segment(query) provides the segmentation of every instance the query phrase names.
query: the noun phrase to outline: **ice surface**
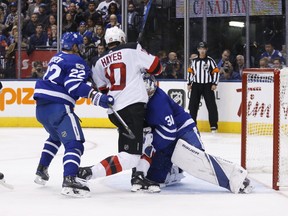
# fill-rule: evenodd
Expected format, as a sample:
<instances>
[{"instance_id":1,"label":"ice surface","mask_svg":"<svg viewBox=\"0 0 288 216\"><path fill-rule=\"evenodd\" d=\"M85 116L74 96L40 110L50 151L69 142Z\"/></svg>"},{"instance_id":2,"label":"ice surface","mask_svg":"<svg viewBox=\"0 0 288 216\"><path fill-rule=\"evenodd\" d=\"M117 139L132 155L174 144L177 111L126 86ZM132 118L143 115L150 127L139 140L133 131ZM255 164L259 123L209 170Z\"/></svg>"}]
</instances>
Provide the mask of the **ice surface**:
<instances>
[{"instance_id":1,"label":"ice surface","mask_svg":"<svg viewBox=\"0 0 288 216\"><path fill-rule=\"evenodd\" d=\"M255 176L251 174L252 182L255 188L252 194L233 194L226 190L187 175L180 184L162 189L161 193L157 194L135 193L130 192L130 179L131 171L125 171L116 175L96 180L90 181L91 197L87 198L71 198L61 195L63 146L61 147L57 155L49 168L50 180L44 187L37 185L33 182L35 176L35 172L44 142L48 136L44 128L0 128L0 172L4 172L6 181L14 186L15 190L10 190L0 186L0 216L76 216L104 215L109 216L142 216L159 215L172 216L176 215L217 216L283 216L288 214L288 191L277 192L267 186L272 184L268 175ZM86 138L85 149L81 164L83 166L92 165L104 158L117 152L117 129L83 129ZM202 133L202 139L206 147L206 152L235 162L240 163L240 134L218 134Z\"/></svg>"}]
</instances>

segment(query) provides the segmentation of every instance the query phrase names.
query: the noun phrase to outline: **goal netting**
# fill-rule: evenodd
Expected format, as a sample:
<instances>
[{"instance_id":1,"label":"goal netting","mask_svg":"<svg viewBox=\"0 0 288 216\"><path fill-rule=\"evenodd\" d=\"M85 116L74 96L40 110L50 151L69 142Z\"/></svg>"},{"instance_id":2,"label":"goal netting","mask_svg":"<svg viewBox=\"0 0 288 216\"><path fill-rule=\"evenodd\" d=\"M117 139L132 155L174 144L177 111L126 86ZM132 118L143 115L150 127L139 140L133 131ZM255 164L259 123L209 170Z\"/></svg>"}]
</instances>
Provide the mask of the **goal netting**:
<instances>
[{"instance_id":1,"label":"goal netting","mask_svg":"<svg viewBox=\"0 0 288 216\"><path fill-rule=\"evenodd\" d=\"M249 171L247 172L272 173L272 187L277 190L281 187L288 187L288 67L280 70L274 69L248 69L244 70L242 78L242 121L241 144L241 165Z\"/></svg>"}]
</instances>

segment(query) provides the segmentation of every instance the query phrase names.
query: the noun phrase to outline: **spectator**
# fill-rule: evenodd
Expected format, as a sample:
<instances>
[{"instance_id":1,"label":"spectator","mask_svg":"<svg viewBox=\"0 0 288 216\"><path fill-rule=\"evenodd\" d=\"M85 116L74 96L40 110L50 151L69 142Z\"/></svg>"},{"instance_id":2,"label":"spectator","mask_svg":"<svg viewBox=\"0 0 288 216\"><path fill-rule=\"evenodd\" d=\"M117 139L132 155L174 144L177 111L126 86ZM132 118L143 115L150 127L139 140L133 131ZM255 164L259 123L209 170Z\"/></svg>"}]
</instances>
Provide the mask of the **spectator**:
<instances>
[{"instance_id":1,"label":"spectator","mask_svg":"<svg viewBox=\"0 0 288 216\"><path fill-rule=\"evenodd\" d=\"M17 25L18 19L17 13L18 15L17 8L17 3L15 2L11 2L9 6L10 8L10 12L7 16L5 20L5 27L7 31L11 31L14 24L15 22ZM21 19L23 22L24 18L24 17L22 13L21 14Z\"/></svg>"},{"instance_id":2,"label":"spectator","mask_svg":"<svg viewBox=\"0 0 288 216\"><path fill-rule=\"evenodd\" d=\"M62 31L63 33L68 32L77 32L78 26L76 22L74 21L72 16L71 13L66 13L65 15L65 19L63 20Z\"/></svg>"},{"instance_id":3,"label":"spectator","mask_svg":"<svg viewBox=\"0 0 288 216\"><path fill-rule=\"evenodd\" d=\"M110 19L109 19L112 14L116 15L117 19L117 21L120 25L122 22L122 17L119 11L118 6L116 3L113 2L109 4L107 12L108 14L106 20L104 20L104 25L107 25L110 21Z\"/></svg>"},{"instance_id":4,"label":"spectator","mask_svg":"<svg viewBox=\"0 0 288 216\"><path fill-rule=\"evenodd\" d=\"M50 14L48 17L48 22L46 27L45 25L45 29L47 32L51 30L51 28L53 25L57 25L57 21L55 16Z\"/></svg>"},{"instance_id":5,"label":"spectator","mask_svg":"<svg viewBox=\"0 0 288 216\"><path fill-rule=\"evenodd\" d=\"M86 19L87 26L87 30L93 33L91 34L93 35L94 30L96 27L95 23L92 17L93 16L89 17Z\"/></svg>"},{"instance_id":6,"label":"spectator","mask_svg":"<svg viewBox=\"0 0 288 216\"><path fill-rule=\"evenodd\" d=\"M273 61L273 68L278 69L282 69L283 67L282 63L281 58L274 58Z\"/></svg>"},{"instance_id":7,"label":"spectator","mask_svg":"<svg viewBox=\"0 0 288 216\"><path fill-rule=\"evenodd\" d=\"M1 0L0 3L0 18L1 24L4 24L4 19L7 15L7 10L8 8L6 3L5 3Z\"/></svg>"},{"instance_id":8,"label":"spectator","mask_svg":"<svg viewBox=\"0 0 288 216\"><path fill-rule=\"evenodd\" d=\"M99 3L98 8L97 6L96 11L101 11L102 13L102 19L105 20L107 19L108 15L108 8L111 3L117 3L113 0L103 0L103 1Z\"/></svg>"},{"instance_id":9,"label":"spectator","mask_svg":"<svg viewBox=\"0 0 288 216\"><path fill-rule=\"evenodd\" d=\"M19 37L18 31L16 34L15 32L14 38L14 42L9 45L6 51L5 58L7 59L7 63L9 66L13 66L14 65L15 67L15 57L18 41L18 35ZM26 46L27 48L27 44L22 41L21 47L25 48Z\"/></svg>"},{"instance_id":10,"label":"spectator","mask_svg":"<svg viewBox=\"0 0 288 216\"><path fill-rule=\"evenodd\" d=\"M279 50L275 50L273 44L270 42L266 42L265 45L265 52L261 54L261 57L259 58L267 57L269 61L268 63L269 67L273 68L273 59L278 57L279 58L280 58L282 64L285 64L285 60L282 55L280 51Z\"/></svg>"},{"instance_id":11,"label":"spectator","mask_svg":"<svg viewBox=\"0 0 288 216\"><path fill-rule=\"evenodd\" d=\"M96 55L96 47L92 42L90 37L88 36L84 36L83 39L83 47L81 47L80 54L81 52L81 57L85 60L88 65L90 64L90 60Z\"/></svg>"},{"instance_id":12,"label":"spectator","mask_svg":"<svg viewBox=\"0 0 288 216\"><path fill-rule=\"evenodd\" d=\"M45 71L43 67L43 63L40 61L34 61L32 65L31 78L43 78Z\"/></svg>"},{"instance_id":13,"label":"spectator","mask_svg":"<svg viewBox=\"0 0 288 216\"><path fill-rule=\"evenodd\" d=\"M0 25L2 25L3 27L5 20L6 16L5 13L6 13L3 7L4 6L0 6Z\"/></svg>"},{"instance_id":14,"label":"spectator","mask_svg":"<svg viewBox=\"0 0 288 216\"><path fill-rule=\"evenodd\" d=\"M138 13L135 9L135 5L132 3L131 2L128 6L127 22L128 26L127 31L128 41L131 42L136 42L138 38L139 34L139 30L140 26L139 27L140 21L140 17Z\"/></svg>"},{"instance_id":15,"label":"spectator","mask_svg":"<svg viewBox=\"0 0 288 216\"><path fill-rule=\"evenodd\" d=\"M231 63L229 62L231 61L226 61L219 71L220 75L219 77L219 81L227 81L232 79L233 67Z\"/></svg>"},{"instance_id":16,"label":"spectator","mask_svg":"<svg viewBox=\"0 0 288 216\"><path fill-rule=\"evenodd\" d=\"M237 72L238 70L242 78L243 69L244 71L245 67L245 59L243 55L237 55L236 58L236 64L235 69Z\"/></svg>"},{"instance_id":17,"label":"spectator","mask_svg":"<svg viewBox=\"0 0 288 216\"><path fill-rule=\"evenodd\" d=\"M75 17L78 12L77 13L77 8L75 3L70 1L68 2L66 2L66 4L64 8L64 9L66 13L70 13L74 21L75 19ZM64 5L64 2L63 3Z\"/></svg>"},{"instance_id":18,"label":"spectator","mask_svg":"<svg viewBox=\"0 0 288 216\"><path fill-rule=\"evenodd\" d=\"M72 18L77 24L77 25L81 24L79 23L85 21L85 18L81 10L82 9L77 8L77 5L73 2L71 2L68 7L67 10L67 12L71 14Z\"/></svg>"},{"instance_id":19,"label":"spectator","mask_svg":"<svg viewBox=\"0 0 288 216\"><path fill-rule=\"evenodd\" d=\"M54 16L57 20L57 1L53 2L50 2L50 6L49 9L48 14L53 15L54 15Z\"/></svg>"},{"instance_id":20,"label":"spectator","mask_svg":"<svg viewBox=\"0 0 288 216\"><path fill-rule=\"evenodd\" d=\"M245 60L243 55L237 55L236 58L236 64L233 71L231 75L231 80L241 80L242 78L243 71L245 68Z\"/></svg>"},{"instance_id":21,"label":"spectator","mask_svg":"<svg viewBox=\"0 0 288 216\"><path fill-rule=\"evenodd\" d=\"M35 32L30 38L29 42L29 46L27 50L27 54L29 55L35 50L37 46L46 46L46 44L48 37L46 32L43 32L43 25L41 24L37 24Z\"/></svg>"},{"instance_id":22,"label":"spectator","mask_svg":"<svg viewBox=\"0 0 288 216\"><path fill-rule=\"evenodd\" d=\"M121 28L121 24L119 22L118 24L117 17L115 14L111 14L109 18L109 22L105 27L105 29L111 28L115 26L119 28Z\"/></svg>"},{"instance_id":23,"label":"spectator","mask_svg":"<svg viewBox=\"0 0 288 216\"><path fill-rule=\"evenodd\" d=\"M106 50L106 48L104 44L103 43L99 43L101 44L98 44L97 49L97 56L100 57Z\"/></svg>"},{"instance_id":24,"label":"spectator","mask_svg":"<svg viewBox=\"0 0 288 216\"><path fill-rule=\"evenodd\" d=\"M175 52L170 52L168 55L168 61L167 61L165 69L164 74L166 74L166 78L177 78L175 79L183 78L183 77L181 73L181 62L178 60L177 55Z\"/></svg>"},{"instance_id":25,"label":"spectator","mask_svg":"<svg viewBox=\"0 0 288 216\"><path fill-rule=\"evenodd\" d=\"M159 59L160 63L162 67L162 71L157 77L157 79L163 79L167 78L167 74L165 72L168 60L167 54L165 50L160 50L159 52L158 50L157 56Z\"/></svg>"},{"instance_id":26,"label":"spectator","mask_svg":"<svg viewBox=\"0 0 288 216\"><path fill-rule=\"evenodd\" d=\"M104 43L102 44L106 45L104 38L105 33L104 28L102 25L97 25L94 32L92 36L92 40L95 44L97 47L100 43Z\"/></svg>"},{"instance_id":27,"label":"spectator","mask_svg":"<svg viewBox=\"0 0 288 216\"><path fill-rule=\"evenodd\" d=\"M282 44L282 48L281 51L280 51L284 59L286 60L287 52L286 54L287 50L285 43L283 46Z\"/></svg>"},{"instance_id":28,"label":"spectator","mask_svg":"<svg viewBox=\"0 0 288 216\"><path fill-rule=\"evenodd\" d=\"M4 52L5 54L5 51L8 46L8 38L4 35L3 30L5 29L0 28L0 51L2 56Z\"/></svg>"},{"instance_id":29,"label":"spectator","mask_svg":"<svg viewBox=\"0 0 288 216\"><path fill-rule=\"evenodd\" d=\"M85 22L81 22L78 29L79 34L84 38L86 36L90 38L92 38L92 34L93 34L91 31L87 30L87 26Z\"/></svg>"},{"instance_id":30,"label":"spectator","mask_svg":"<svg viewBox=\"0 0 288 216\"><path fill-rule=\"evenodd\" d=\"M30 20L32 15L36 13L38 14L39 12L39 7L42 2L42 0L35 0L35 2L34 3L30 3L28 7L28 9L26 15L26 20Z\"/></svg>"},{"instance_id":31,"label":"spectator","mask_svg":"<svg viewBox=\"0 0 288 216\"><path fill-rule=\"evenodd\" d=\"M46 26L48 25L48 20L49 18L47 14L46 8L46 4L42 3L39 6L38 18L38 22L42 24L45 28L46 30Z\"/></svg>"},{"instance_id":32,"label":"spectator","mask_svg":"<svg viewBox=\"0 0 288 216\"><path fill-rule=\"evenodd\" d=\"M6 49L5 57L7 61L6 64L8 69L6 71L6 78L16 78L15 69L16 62L15 62L17 47L18 49L18 31L14 36L14 42L9 45L7 51ZM21 48L26 48L27 46L27 44L22 41L21 46ZM12 70L9 70L10 69Z\"/></svg>"},{"instance_id":33,"label":"spectator","mask_svg":"<svg viewBox=\"0 0 288 216\"><path fill-rule=\"evenodd\" d=\"M224 63L228 61L231 63L230 61L230 57L231 53L230 50L226 49L222 52L221 59L218 63L217 66L219 69L224 66Z\"/></svg>"},{"instance_id":34,"label":"spectator","mask_svg":"<svg viewBox=\"0 0 288 216\"><path fill-rule=\"evenodd\" d=\"M214 91L216 90L219 79L219 70L217 66L215 61L210 57L207 54L208 47L206 42L200 42L198 45L198 50L199 54L198 57L192 60L191 66L189 69L188 85L188 89L191 93L188 110L189 109L192 118L197 125L197 116L199 108L201 96L203 96L208 110L208 117L210 125L211 132L213 133L217 132L218 126L218 112L215 95Z\"/></svg>"},{"instance_id":35,"label":"spectator","mask_svg":"<svg viewBox=\"0 0 288 216\"><path fill-rule=\"evenodd\" d=\"M93 21L94 21L95 25L103 25L102 15L101 12L97 11L96 10L96 5L94 1L89 1L88 5L88 9L84 12L84 18L87 22L87 20L90 16Z\"/></svg>"},{"instance_id":36,"label":"spectator","mask_svg":"<svg viewBox=\"0 0 288 216\"><path fill-rule=\"evenodd\" d=\"M222 52L221 59L218 63L217 67L219 68L219 72L220 76L219 77L219 81L223 81L230 80L232 75L233 69L232 63L230 61L230 57L231 53L230 50L226 49Z\"/></svg>"},{"instance_id":37,"label":"spectator","mask_svg":"<svg viewBox=\"0 0 288 216\"><path fill-rule=\"evenodd\" d=\"M12 43L14 42L15 38L15 34L18 33L18 26L16 25L15 24L12 28L11 32L9 32L9 34L7 42L8 46Z\"/></svg>"},{"instance_id":38,"label":"spectator","mask_svg":"<svg viewBox=\"0 0 288 216\"><path fill-rule=\"evenodd\" d=\"M23 37L27 39L29 39L33 33L34 34L35 34L35 30L38 23L38 13L33 13L31 16L31 17L25 24L23 28Z\"/></svg>"},{"instance_id":39,"label":"spectator","mask_svg":"<svg viewBox=\"0 0 288 216\"><path fill-rule=\"evenodd\" d=\"M46 45L52 47L57 47L57 25L53 25L48 29L47 33L48 39Z\"/></svg>"},{"instance_id":40,"label":"spectator","mask_svg":"<svg viewBox=\"0 0 288 216\"><path fill-rule=\"evenodd\" d=\"M259 62L259 68L270 68L268 63L269 61L268 57L264 57L260 59Z\"/></svg>"}]
</instances>

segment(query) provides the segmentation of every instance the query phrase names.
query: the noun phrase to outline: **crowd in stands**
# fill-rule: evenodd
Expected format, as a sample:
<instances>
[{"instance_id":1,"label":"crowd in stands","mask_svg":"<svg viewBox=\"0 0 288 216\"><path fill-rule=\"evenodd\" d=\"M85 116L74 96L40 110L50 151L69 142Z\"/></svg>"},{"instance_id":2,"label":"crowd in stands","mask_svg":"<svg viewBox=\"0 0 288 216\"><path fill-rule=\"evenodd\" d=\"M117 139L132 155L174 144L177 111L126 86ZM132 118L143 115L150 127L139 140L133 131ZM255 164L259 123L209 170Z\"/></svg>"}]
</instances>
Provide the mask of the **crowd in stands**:
<instances>
[{"instance_id":1,"label":"crowd in stands","mask_svg":"<svg viewBox=\"0 0 288 216\"><path fill-rule=\"evenodd\" d=\"M115 26L121 27L122 18L121 13L121 1L117 0L63 0L62 10L62 23L61 28L62 34L69 31L76 32L83 36L84 44L80 54L88 63L94 55L98 55L99 50L102 52L103 47L106 48L104 37L106 29ZM57 0L31 0L25 1L23 0L21 6L21 38L22 42L21 47L26 49L28 55L32 54L35 49L40 48L56 48L58 40L57 33L60 30L57 26L57 14L58 9ZM15 52L18 46L18 15L17 0L0 0L0 51L1 59L5 59L6 65L15 65ZM129 41L136 41L140 30L142 15L135 10L140 7L132 2L134 1L128 1L128 33ZM12 76L6 78L15 78Z\"/></svg>"},{"instance_id":2,"label":"crowd in stands","mask_svg":"<svg viewBox=\"0 0 288 216\"><path fill-rule=\"evenodd\" d=\"M106 47L104 36L106 29L115 26L121 27L122 21L120 0L63 0L63 11L61 31L64 33L70 31L77 32L83 36L84 42L81 52L82 57L89 63L92 57L104 51ZM28 56L37 48L56 48L58 40L57 33L59 29L57 25L57 11L58 9L57 0L23 0L21 4L22 8L20 16L21 24L21 47L26 49ZM0 43L1 67L4 67L3 59L5 59L5 67L15 66L15 54L18 47L18 23L17 0L0 0ZM184 57L180 54L184 52L173 50L159 50L158 55L163 67L162 79L184 79L186 71L183 66ZM245 67L245 57L241 54L237 55L232 59L230 50L226 48L223 52L218 64L221 74L220 81L241 80L242 72ZM127 20L127 31L128 41L137 41L145 14L145 7L149 0L143 0L141 5L138 1L129 0L127 5L128 9ZM270 42L265 45L265 50L257 64L257 67L270 68L275 67L280 68L285 66L286 49L285 45L281 51L275 49ZM193 53L190 58L198 57L196 53ZM15 78L12 76L6 78ZM218 59L214 56L211 57Z\"/></svg>"},{"instance_id":3,"label":"crowd in stands","mask_svg":"<svg viewBox=\"0 0 288 216\"><path fill-rule=\"evenodd\" d=\"M245 58L246 58L243 54L239 54L232 56L230 49L224 49L220 58L210 56L215 59L218 67L220 70L220 74L219 81L223 82L230 81L241 81L242 79L243 70L246 68L246 63ZM174 51L168 53L164 50L160 50L157 55L159 58L163 67L163 71L160 78L165 79L185 79L185 70L183 67L184 58L181 55ZM286 66L286 46L284 45L282 46L282 50L275 49L271 41L267 41L264 45L264 50L256 59L258 59L252 67L255 68L270 68L281 69ZM191 60L198 57L198 53L192 53L189 59ZM209 56L209 50L208 53ZM180 56L180 58L177 57Z\"/></svg>"}]
</instances>

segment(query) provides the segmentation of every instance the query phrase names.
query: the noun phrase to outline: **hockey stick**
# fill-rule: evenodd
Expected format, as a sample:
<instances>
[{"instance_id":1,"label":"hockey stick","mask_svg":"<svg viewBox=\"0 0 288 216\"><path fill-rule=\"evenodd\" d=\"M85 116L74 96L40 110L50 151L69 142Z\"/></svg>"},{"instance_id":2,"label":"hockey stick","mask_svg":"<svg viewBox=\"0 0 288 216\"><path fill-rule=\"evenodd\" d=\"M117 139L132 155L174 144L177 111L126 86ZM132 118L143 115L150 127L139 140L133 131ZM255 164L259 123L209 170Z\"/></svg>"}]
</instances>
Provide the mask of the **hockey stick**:
<instances>
[{"instance_id":1,"label":"hockey stick","mask_svg":"<svg viewBox=\"0 0 288 216\"><path fill-rule=\"evenodd\" d=\"M4 176L1 172L0 175L0 185L1 185L11 190L15 189L14 188L13 186L5 182L4 177Z\"/></svg>"},{"instance_id":2,"label":"hockey stick","mask_svg":"<svg viewBox=\"0 0 288 216\"><path fill-rule=\"evenodd\" d=\"M144 29L146 25L147 20L150 10L152 2L152 0L149 0L148 4L147 5L147 10L143 18L143 22L141 27L140 32L138 36L137 42L140 43L141 43L142 39L143 39Z\"/></svg>"},{"instance_id":3,"label":"hockey stick","mask_svg":"<svg viewBox=\"0 0 288 216\"><path fill-rule=\"evenodd\" d=\"M112 105L109 105L109 107L112 111L116 117L124 127L128 133L129 134L125 133L121 133L125 136L130 139L135 139L135 136L131 130L125 122L118 113L118 112L113 109Z\"/></svg>"}]
</instances>

